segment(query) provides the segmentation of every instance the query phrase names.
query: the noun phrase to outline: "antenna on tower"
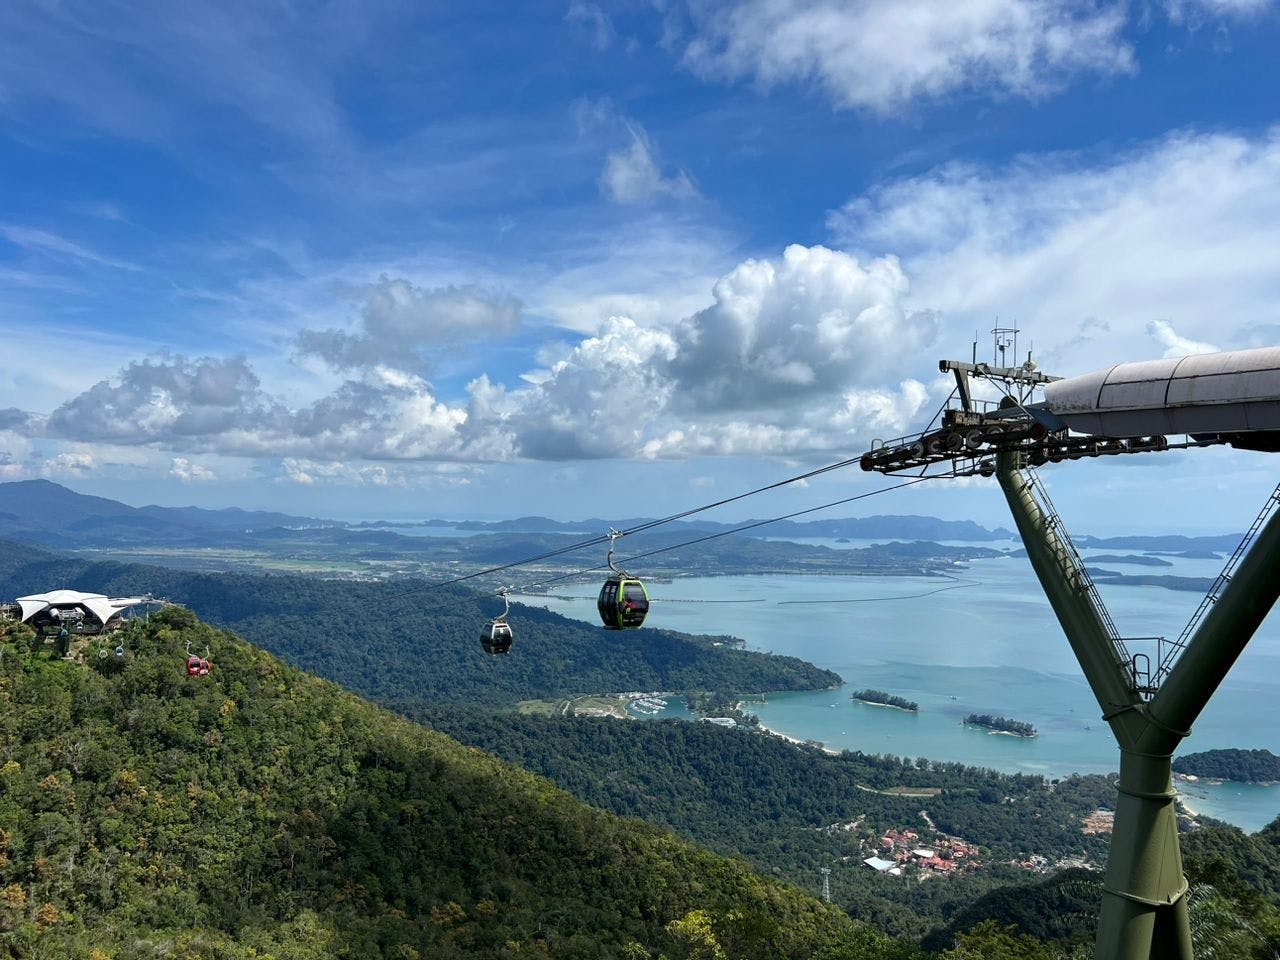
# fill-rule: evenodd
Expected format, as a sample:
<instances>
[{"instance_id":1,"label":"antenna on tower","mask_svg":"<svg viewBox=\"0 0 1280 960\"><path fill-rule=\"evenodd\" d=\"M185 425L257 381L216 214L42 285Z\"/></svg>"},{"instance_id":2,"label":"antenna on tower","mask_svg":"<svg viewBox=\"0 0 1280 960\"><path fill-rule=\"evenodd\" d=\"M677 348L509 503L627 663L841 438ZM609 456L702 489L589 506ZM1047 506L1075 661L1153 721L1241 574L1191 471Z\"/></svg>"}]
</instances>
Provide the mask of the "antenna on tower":
<instances>
[{"instance_id":1,"label":"antenna on tower","mask_svg":"<svg viewBox=\"0 0 1280 960\"><path fill-rule=\"evenodd\" d=\"M827 867L823 867L819 869L822 876L822 898L825 903L831 903L830 885L829 880L831 872L831 868Z\"/></svg>"},{"instance_id":2,"label":"antenna on tower","mask_svg":"<svg viewBox=\"0 0 1280 960\"><path fill-rule=\"evenodd\" d=\"M993 338L993 365L1002 368L1010 366L1007 359L1011 356L1016 364L1017 348L1017 338L1019 331L1017 326L1001 327L997 317L996 325L991 331Z\"/></svg>"}]
</instances>

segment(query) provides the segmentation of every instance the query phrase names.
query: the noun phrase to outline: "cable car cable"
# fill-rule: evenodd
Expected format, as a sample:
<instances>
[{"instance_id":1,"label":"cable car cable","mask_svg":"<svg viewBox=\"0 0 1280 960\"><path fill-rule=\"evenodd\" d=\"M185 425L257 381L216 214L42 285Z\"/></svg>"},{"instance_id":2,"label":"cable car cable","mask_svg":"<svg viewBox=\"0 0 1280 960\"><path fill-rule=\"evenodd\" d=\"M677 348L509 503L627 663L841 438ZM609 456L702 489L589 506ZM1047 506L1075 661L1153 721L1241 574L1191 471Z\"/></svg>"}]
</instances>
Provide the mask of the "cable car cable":
<instances>
[{"instance_id":1,"label":"cable car cable","mask_svg":"<svg viewBox=\"0 0 1280 960\"><path fill-rule=\"evenodd\" d=\"M646 531L659 526L788 485L809 479L859 463L861 457L847 459L716 501L670 515L660 519L647 521L617 532L624 536ZM504 564L434 583L418 585L392 598L423 590L437 589L506 570L527 565L609 542L610 536L602 535L524 559Z\"/></svg>"},{"instance_id":2,"label":"cable car cable","mask_svg":"<svg viewBox=\"0 0 1280 960\"><path fill-rule=\"evenodd\" d=\"M750 522L734 528L651 550L624 558L619 562L626 563L705 542L759 527L853 502L920 483L927 480L947 478L945 474L919 477L897 484L769 519ZM605 569L606 565L596 565L588 568L515 587L512 592L524 593L535 587L542 586Z\"/></svg>"}]
</instances>

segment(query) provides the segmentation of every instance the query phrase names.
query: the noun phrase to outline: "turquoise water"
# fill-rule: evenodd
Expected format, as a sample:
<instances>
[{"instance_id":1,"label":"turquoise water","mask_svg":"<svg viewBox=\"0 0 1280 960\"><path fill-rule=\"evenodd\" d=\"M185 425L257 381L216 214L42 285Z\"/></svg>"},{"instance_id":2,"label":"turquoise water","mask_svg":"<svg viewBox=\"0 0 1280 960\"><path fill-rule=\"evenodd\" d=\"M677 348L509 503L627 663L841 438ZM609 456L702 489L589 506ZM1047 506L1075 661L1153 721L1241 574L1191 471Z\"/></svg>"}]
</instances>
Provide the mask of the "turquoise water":
<instances>
[{"instance_id":1,"label":"turquoise water","mask_svg":"<svg viewBox=\"0 0 1280 960\"><path fill-rule=\"evenodd\" d=\"M959 762L1006 771L1061 776L1074 772L1105 773L1118 769L1118 750L1025 558L978 560L954 571L955 578L780 576L684 578L650 587L653 603L647 625L698 633L731 634L745 639L748 648L797 656L839 673L847 682L838 690L776 694L748 707L767 727L796 738L821 741L828 747ZM1280 749L1280 618L1273 616L1264 624L1196 724L1181 752L1227 747ZM1122 635L1176 637L1200 600L1199 594L1148 587L1099 585ZM1196 783L1179 785L1190 808L1255 831L1280 815L1280 787ZM1041 735L1030 740L992 734L960 724L970 712L999 714L1032 723ZM1222 561L1170 558L1173 567L1151 568L1107 562L1100 566L1121 572L1203 576L1216 575ZM918 714L854 703L848 693L869 686L919 702ZM526 600L586 621L595 620L594 595Z\"/></svg>"}]
</instances>

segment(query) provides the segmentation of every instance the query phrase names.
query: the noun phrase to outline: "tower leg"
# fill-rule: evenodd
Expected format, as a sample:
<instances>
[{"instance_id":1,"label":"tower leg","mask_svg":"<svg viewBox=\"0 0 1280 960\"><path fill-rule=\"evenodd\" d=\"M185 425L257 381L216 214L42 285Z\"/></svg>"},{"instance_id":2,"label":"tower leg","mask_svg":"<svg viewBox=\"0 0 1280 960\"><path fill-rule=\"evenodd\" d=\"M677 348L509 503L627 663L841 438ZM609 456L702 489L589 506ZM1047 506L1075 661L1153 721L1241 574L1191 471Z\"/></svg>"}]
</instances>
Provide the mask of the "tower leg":
<instances>
[{"instance_id":1,"label":"tower leg","mask_svg":"<svg viewBox=\"0 0 1280 960\"><path fill-rule=\"evenodd\" d=\"M1186 885L1179 846L1170 756L1154 756L1122 750L1117 807L1096 944L1096 960L1193 960L1186 903Z\"/></svg>"}]
</instances>

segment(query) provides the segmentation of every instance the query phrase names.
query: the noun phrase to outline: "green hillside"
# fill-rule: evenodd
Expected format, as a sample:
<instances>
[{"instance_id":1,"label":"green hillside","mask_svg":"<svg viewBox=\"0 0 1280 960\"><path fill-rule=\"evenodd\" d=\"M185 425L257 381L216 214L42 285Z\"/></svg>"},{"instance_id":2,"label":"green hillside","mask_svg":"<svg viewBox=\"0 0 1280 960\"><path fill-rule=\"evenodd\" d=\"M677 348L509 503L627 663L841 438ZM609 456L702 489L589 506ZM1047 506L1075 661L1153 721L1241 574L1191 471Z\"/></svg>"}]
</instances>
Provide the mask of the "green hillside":
<instances>
[{"instance_id":1,"label":"green hillside","mask_svg":"<svg viewBox=\"0 0 1280 960\"><path fill-rule=\"evenodd\" d=\"M1053 864L1073 857L1104 864L1109 837L1082 833L1083 817L1114 802L1114 787L1108 776L1070 777L1053 784L1037 776L1004 774L951 763L844 752L836 755L747 730L680 721L619 722L603 719L516 716L450 708L418 708L405 713L445 733L546 777L593 806L668 827L719 852L744 856L760 871L801 884L813 884L823 866L830 867L832 900L853 915L897 936L917 937L994 889L1009 886L1016 891L1043 880L1043 875L1011 865L1037 855ZM862 865L888 830L915 830L926 848L936 839L928 824L979 847L975 869L910 885Z\"/></svg>"},{"instance_id":2,"label":"green hillside","mask_svg":"<svg viewBox=\"0 0 1280 960\"><path fill-rule=\"evenodd\" d=\"M718 858L659 829L593 810L531 774L395 717L201 623L188 611L172 607L125 633L126 658L63 662L32 654L19 626L0 641L0 825L0 954L18 957L351 958L582 957L710 956L712 939L737 957L897 957L905 951L815 900L754 875L743 862ZM205 679L185 676L183 651L188 640L199 651L209 646L215 670Z\"/></svg>"}]
</instances>

